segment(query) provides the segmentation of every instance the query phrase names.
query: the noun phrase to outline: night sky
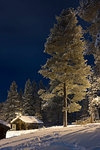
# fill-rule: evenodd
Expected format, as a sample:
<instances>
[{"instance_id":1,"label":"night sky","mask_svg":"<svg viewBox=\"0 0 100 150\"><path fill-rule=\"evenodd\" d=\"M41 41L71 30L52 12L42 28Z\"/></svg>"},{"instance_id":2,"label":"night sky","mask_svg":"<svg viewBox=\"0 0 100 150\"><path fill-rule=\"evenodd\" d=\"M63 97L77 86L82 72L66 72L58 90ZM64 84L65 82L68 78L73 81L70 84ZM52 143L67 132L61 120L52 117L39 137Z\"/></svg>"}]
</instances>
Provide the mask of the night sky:
<instances>
[{"instance_id":1,"label":"night sky","mask_svg":"<svg viewBox=\"0 0 100 150\"><path fill-rule=\"evenodd\" d=\"M55 16L60 14L61 10L67 8L72 7L76 8L79 5L78 0L25 0L0 0L0 101L2 101L6 100L7 95L7 91L8 91L12 81L15 80L19 88L24 88L25 83L28 78L32 80L36 80L37 84L41 78L42 79L42 75L38 74L38 70L39 70L41 65L45 64L47 57L47 55L43 53L44 49L44 44L50 32L50 27L51 29L56 21ZM43 80L45 83L46 81Z\"/></svg>"}]
</instances>

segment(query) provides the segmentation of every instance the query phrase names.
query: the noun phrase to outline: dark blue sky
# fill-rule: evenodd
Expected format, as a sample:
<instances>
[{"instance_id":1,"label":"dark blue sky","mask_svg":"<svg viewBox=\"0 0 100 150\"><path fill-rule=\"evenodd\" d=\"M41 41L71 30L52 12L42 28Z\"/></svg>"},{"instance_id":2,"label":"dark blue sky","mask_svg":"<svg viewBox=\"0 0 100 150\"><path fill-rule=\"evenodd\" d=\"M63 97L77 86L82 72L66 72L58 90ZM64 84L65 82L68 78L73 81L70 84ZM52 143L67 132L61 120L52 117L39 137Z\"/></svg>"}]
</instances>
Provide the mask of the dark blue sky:
<instances>
[{"instance_id":1,"label":"dark blue sky","mask_svg":"<svg viewBox=\"0 0 100 150\"><path fill-rule=\"evenodd\" d=\"M78 0L25 0L0 0L0 101L2 101L6 100L7 92L12 81L15 80L19 88L23 88L26 81L29 77L31 80L36 80L37 83L41 78L42 80L42 76L38 74L38 70L40 69L40 65L41 65L45 64L47 56L43 52L44 48L44 44L50 32L50 28L52 28L55 22L55 16L60 14L61 10L67 8L72 7L76 8L78 5Z\"/></svg>"}]
</instances>

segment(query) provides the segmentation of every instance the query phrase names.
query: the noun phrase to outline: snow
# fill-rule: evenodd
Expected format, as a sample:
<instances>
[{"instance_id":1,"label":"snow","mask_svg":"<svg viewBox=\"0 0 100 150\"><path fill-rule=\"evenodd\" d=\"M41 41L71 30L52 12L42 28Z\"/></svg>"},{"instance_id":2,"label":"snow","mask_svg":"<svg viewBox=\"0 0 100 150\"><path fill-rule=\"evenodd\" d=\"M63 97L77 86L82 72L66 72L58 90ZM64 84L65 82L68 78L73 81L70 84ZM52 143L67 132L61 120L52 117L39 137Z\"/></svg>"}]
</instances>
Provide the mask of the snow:
<instances>
[{"instance_id":1,"label":"snow","mask_svg":"<svg viewBox=\"0 0 100 150\"><path fill-rule=\"evenodd\" d=\"M35 132L36 131L38 131L38 129L33 129L35 130L27 130L15 131L8 131L6 134L6 138L11 138L12 137L21 135Z\"/></svg>"},{"instance_id":2,"label":"snow","mask_svg":"<svg viewBox=\"0 0 100 150\"><path fill-rule=\"evenodd\" d=\"M100 97L98 96L92 100L91 103L95 105L96 103L97 107L100 103Z\"/></svg>"},{"instance_id":3,"label":"snow","mask_svg":"<svg viewBox=\"0 0 100 150\"><path fill-rule=\"evenodd\" d=\"M22 135L1 140L0 141L0 150L100 150L100 123L95 123L93 124L83 125L75 126L77 125L68 126L68 128L67 128L60 126L45 128L37 129L33 131L28 131L31 133L27 133L27 131L18 131L19 132L23 132L26 134ZM17 131L8 131L11 132L16 133Z\"/></svg>"},{"instance_id":4,"label":"snow","mask_svg":"<svg viewBox=\"0 0 100 150\"><path fill-rule=\"evenodd\" d=\"M31 116L24 116L20 115L22 116L18 116L10 122L12 123L16 120L18 119L18 118L26 123L41 123L39 124L44 123L38 119L34 116L35 117Z\"/></svg>"},{"instance_id":5,"label":"snow","mask_svg":"<svg viewBox=\"0 0 100 150\"><path fill-rule=\"evenodd\" d=\"M12 130L7 131L6 136L6 138L10 138L16 136L23 135L24 134L31 133L41 130L43 130L43 128L39 128L41 129L36 129L26 130L14 131L10 131ZM59 128L63 128L63 126L53 126L49 128L44 128L47 129L52 129ZM68 128L73 127L77 126L75 127L82 126L80 125L68 125Z\"/></svg>"}]
</instances>

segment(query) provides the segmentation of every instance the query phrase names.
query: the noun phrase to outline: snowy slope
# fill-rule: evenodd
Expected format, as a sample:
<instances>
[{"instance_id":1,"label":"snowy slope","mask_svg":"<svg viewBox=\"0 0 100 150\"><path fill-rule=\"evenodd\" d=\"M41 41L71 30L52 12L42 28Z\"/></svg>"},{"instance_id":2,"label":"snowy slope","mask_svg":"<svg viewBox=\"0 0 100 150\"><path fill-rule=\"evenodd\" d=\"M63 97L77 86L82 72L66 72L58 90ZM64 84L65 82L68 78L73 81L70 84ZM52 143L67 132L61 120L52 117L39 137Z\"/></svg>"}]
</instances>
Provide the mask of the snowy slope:
<instances>
[{"instance_id":1,"label":"snowy slope","mask_svg":"<svg viewBox=\"0 0 100 150\"><path fill-rule=\"evenodd\" d=\"M37 130L32 133L30 133L14 137L5 139L0 141L0 150L100 150L100 124L98 123L95 124L91 124L83 126L69 126L68 128L58 127L54 127L42 129Z\"/></svg>"}]
</instances>

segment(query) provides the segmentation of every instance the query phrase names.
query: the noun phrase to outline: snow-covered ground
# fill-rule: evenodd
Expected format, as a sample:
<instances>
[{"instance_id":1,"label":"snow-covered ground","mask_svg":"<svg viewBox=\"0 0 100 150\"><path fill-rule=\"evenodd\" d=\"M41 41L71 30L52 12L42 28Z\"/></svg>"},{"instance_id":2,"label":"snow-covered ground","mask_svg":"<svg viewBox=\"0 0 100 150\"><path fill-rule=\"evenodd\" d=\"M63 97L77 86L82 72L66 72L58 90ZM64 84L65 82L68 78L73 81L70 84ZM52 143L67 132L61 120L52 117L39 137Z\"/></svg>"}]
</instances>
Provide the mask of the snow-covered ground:
<instances>
[{"instance_id":1,"label":"snow-covered ground","mask_svg":"<svg viewBox=\"0 0 100 150\"><path fill-rule=\"evenodd\" d=\"M12 136L14 136L16 135L16 137L7 138L7 139L0 140L0 150L100 150L100 123L96 123L94 124L90 124L82 126L68 126L68 128L65 128L61 126L46 128L36 130L22 131L15 131L15 135L13 130L8 132L8 136L12 134ZM24 135L17 136L18 135L17 132L19 132L19 134L23 134ZM29 133L26 132L31 132Z\"/></svg>"},{"instance_id":2,"label":"snow-covered ground","mask_svg":"<svg viewBox=\"0 0 100 150\"><path fill-rule=\"evenodd\" d=\"M36 132L36 131L43 130L43 128L40 129L32 129L32 130L9 131L6 133L6 138L10 138L15 136L19 136L19 135L27 134L27 133L33 133L33 132ZM52 128L53 129L54 128L55 129L55 128L63 128L63 126L53 126L49 128L45 128L45 129L51 129ZM68 129L69 127L76 126L76 125L68 125ZM78 125L77 125L78 126Z\"/></svg>"},{"instance_id":3,"label":"snow-covered ground","mask_svg":"<svg viewBox=\"0 0 100 150\"><path fill-rule=\"evenodd\" d=\"M15 131L8 131L6 134L6 138L9 138L21 135L31 133L38 131L38 129L33 129L35 130L27 130Z\"/></svg>"}]
</instances>

